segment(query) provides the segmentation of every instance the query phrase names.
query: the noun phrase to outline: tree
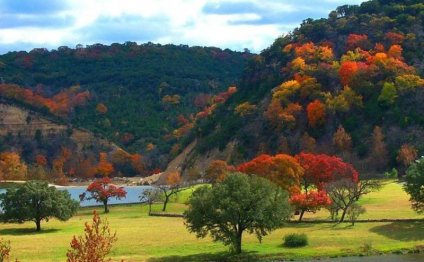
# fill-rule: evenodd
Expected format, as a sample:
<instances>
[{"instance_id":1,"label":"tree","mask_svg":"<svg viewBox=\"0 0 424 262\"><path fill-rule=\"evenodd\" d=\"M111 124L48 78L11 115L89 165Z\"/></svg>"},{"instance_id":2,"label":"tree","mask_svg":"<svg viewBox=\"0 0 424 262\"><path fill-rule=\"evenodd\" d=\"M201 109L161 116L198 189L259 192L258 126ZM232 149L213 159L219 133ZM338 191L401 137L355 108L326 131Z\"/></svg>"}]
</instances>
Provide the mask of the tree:
<instances>
[{"instance_id":1,"label":"tree","mask_svg":"<svg viewBox=\"0 0 424 262\"><path fill-rule=\"evenodd\" d=\"M235 171L235 167L228 165L226 161L220 160L213 160L205 171L205 177L209 183L214 183L223 181L228 173L228 172Z\"/></svg>"},{"instance_id":2,"label":"tree","mask_svg":"<svg viewBox=\"0 0 424 262\"><path fill-rule=\"evenodd\" d=\"M237 169L239 171L248 174L253 174L261 176L270 180L289 192L290 193L299 193L300 191L299 184L300 186L300 180L303 175L304 170L299 164L297 160L293 157L285 154L279 154L272 156L265 154L263 154L255 158L250 161L240 165Z\"/></svg>"},{"instance_id":3,"label":"tree","mask_svg":"<svg viewBox=\"0 0 424 262\"><path fill-rule=\"evenodd\" d=\"M53 217L65 222L72 217L76 212L79 206L79 203L71 198L70 194L66 191L62 190L58 190L54 187L48 186L47 182L33 181L29 181L24 184L7 189L6 193L0 195L0 206L3 211L2 218L5 222L15 222L22 223L26 221L34 221L36 225L36 230L41 231L41 221L43 220L47 221Z\"/></svg>"},{"instance_id":4,"label":"tree","mask_svg":"<svg viewBox=\"0 0 424 262\"><path fill-rule=\"evenodd\" d=\"M406 172L404 189L410 196L410 200L412 204L413 209L419 213L424 213L424 157L422 157L413 163L409 167Z\"/></svg>"},{"instance_id":5,"label":"tree","mask_svg":"<svg viewBox=\"0 0 424 262\"><path fill-rule=\"evenodd\" d=\"M371 157L370 155L371 164L375 166L377 170L383 170L387 165L389 158L388 153L385 142L384 141L384 136L381 127L377 126L376 125L373 132Z\"/></svg>"},{"instance_id":6,"label":"tree","mask_svg":"<svg viewBox=\"0 0 424 262\"><path fill-rule=\"evenodd\" d=\"M148 213L149 215L151 214L152 206L156 201L160 200L161 194L160 190L157 188L152 187L144 190L143 191L139 197L141 202L143 203L147 203L149 205L149 209Z\"/></svg>"},{"instance_id":7,"label":"tree","mask_svg":"<svg viewBox=\"0 0 424 262\"><path fill-rule=\"evenodd\" d=\"M343 212L338 222L343 222L347 213L348 209L360 199L360 197L371 192L378 190L381 186L380 182L375 180L370 180L354 181L351 179L345 178L347 179L342 179L326 184L325 188L331 200L333 209L336 213L340 210Z\"/></svg>"},{"instance_id":8,"label":"tree","mask_svg":"<svg viewBox=\"0 0 424 262\"><path fill-rule=\"evenodd\" d=\"M315 212L322 208L331 204L331 201L329 197L325 191L317 191L313 190L315 191L311 191L298 194L294 195L290 198L290 202L296 209L300 211L299 220L300 221L302 221L303 216L305 212Z\"/></svg>"},{"instance_id":9,"label":"tree","mask_svg":"<svg viewBox=\"0 0 424 262\"><path fill-rule=\"evenodd\" d=\"M89 200L92 199L96 200L96 202L101 202L104 206L104 212L107 213L109 212L108 206L108 202L110 198L114 198L118 199L125 198L127 193L123 187L119 187L111 183L111 179L105 176L104 178L96 180L89 185L86 191L90 193L90 197L86 197L84 192L81 198L82 201L85 198Z\"/></svg>"},{"instance_id":10,"label":"tree","mask_svg":"<svg viewBox=\"0 0 424 262\"><path fill-rule=\"evenodd\" d=\"M97 168L97 172L103 176L103 177L107 177L111 173L114 171L113 165L107 160L107 154L103 152L99 153L99 162Z\"/></svg>"},{"instance_id":11,"label":"tree","mask_svg":"<svg viewBox=\"0 0 424 262\"><path fill-rule=\"evenodd\" d=\"M381 92L378 98L378 102L388 105L392 105L395 103L398 96L397 92L396 87L393 83L385 82Z\"/></svg>"},{"instance_id":12,"label":"tree","mask_svg":"<svg viewBox=\"0 0 424 262\"><path fill-rule=\"evenodd\" d=\"M413 161L417 159L417 155L418 151L415 147L408 144L403 144L399 150L396 160L405 167L408 167Z\"/></svg>"},{"instance_id":13,"label":"tree","mask_svg":"<svg viewBox=\"0 0 424 262\"><path fill-rule=\"evenodd\" d=\"M352 146L352 140L350 135L345 130L341 124L338 128L338 129L333 136L333 143L339 151L350 151Z\"/></svg>"},{"instance_id":14,"label":"tree","mask_svg":"<svg viewBox=\"0 0 424 262\"><path fill-rule=\"evenodd\" d=\"M19 154L14 152L3 152L1 153L0 154L0 178L7 180L24 180L27 173L27 168L26 164L22 162Z\"/></svg>"},{"instance_id":15,"label":"tree","mask_svg":"<svg viewBox=\"0 0 424 262\"><path fill-rule=\"evenodd\" d=\"M325 107L323 103L322 104L319 100L315 100L307 105L307 115L310 126L314 128L324 123L325 117Z\"/></svg>"},{"instance_id":16,"label":"tree","mask_svg":"<svg viewBox=\"0 0 424 262\"><path fill-rule=\"evenodd\" d=\"M255 176L249 176L239 173L235 173L227 176L223 182L212 187L204 186L199 188L194 191L188 203L188 208L184 213L186 226L190 232L195 233L198 238L205 238L209 232L214 241L220 241L231 248L234 253L241 253L242 249L242 237L244 232L255 233L260 242L263 236L265 236L273 230L281 226L283 221L289 218L291 211L288 202L288 194L279 187L266 179Z\"/></svg>"},{"instance_id":17,"label":"tree","mask_svg":"<svg viewBox=\"0 0 424 262\"><path fill-rule=\"evenodd\" d=\"M350 221L352 225L353 227L358 217L362 214L366 212L366 209L358 204L357 203L353 203L347 210L346 216L347 215Z\"/></svg>"},{"instance_id":18,"label":"tree","mask_svg":"<svg viewBox=\"0 0 424 262\"><path fill-rule=\"evenodd\" d=\"M67 261L70 262L99 262L110 261L105 259L106 255L110 252L113 244L117 241L116 232L112 234L110 231L109 224L105 218L104 222L97 213L96 211L93 211L93 217L91 226L87 221L85 224L85 232L84 236L79 236L78 238L74 235L70 244L71 248L67 253Z\"/></svg>"},{"instance_id":19,"label":"tree","mask_svg":"<svg viewBox=\"0 0 424 262\"><path fill-rule=\"evenodd\" d=\"M171 196L176 195L181 191L183 190L181 180L181 176L178 172L174 172L169 174L166 178L166 184L162 185L159 186L159 188L162 192L164 196L164 201L162 211L166 211L166 208Z\"/></svg>"}]
</instances>

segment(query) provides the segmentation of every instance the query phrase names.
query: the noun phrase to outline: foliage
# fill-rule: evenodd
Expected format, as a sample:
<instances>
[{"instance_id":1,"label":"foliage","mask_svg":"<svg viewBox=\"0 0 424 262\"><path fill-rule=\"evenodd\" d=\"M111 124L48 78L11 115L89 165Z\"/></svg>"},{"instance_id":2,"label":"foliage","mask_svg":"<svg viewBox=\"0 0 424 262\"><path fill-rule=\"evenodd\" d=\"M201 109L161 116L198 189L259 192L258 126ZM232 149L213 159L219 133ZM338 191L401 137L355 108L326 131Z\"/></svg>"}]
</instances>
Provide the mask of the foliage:
<instances>
[{"instance_id":1,"label":"foliage","mask_svg":"<svg viewBox=\"0 0 424 262\"><path fill-rule=\"evenodd\" d=\"M412 204L413 209L420 213L424 212L424 157L421 158L412 163L407 170L405 178L405 184L404 188L406 192L410 195L410 200Z\"/></svg>"},{"instance_id":2,"label":"foliage","mask_svg":"<svg viewBox=\"0 0 424 262\"><path fill-rule=\"evenodd\" d=\"M394 168L389 172L385 172L384 174L386 178L391 178L393 179L398 178L398 172L396 168Z\"/></svg>"},{"instance_id":3,"label":"foliage","mask_svg":"<svg viewBox=\"0 0 424 262\"><path fill-rule=\"evenodd\" d=\"M259 241L273 230L281 226L283 221L289 217L290 211L287 195L283 190L265 179L258 177L235 173L227 176L222 183L217 184L212 187L200 187L194 191L192 196L189 200L189 208L184 213L187 228L191 232L195 233L197 237L206 237L209 232L214 241L220 241L227 245L231 246L231 250L236 253L241 253L243 232L255 233Z\"/></svg>"},{"instance_id":4,"label":"foliage","mask_svg":"<svg viewBox=\"0 0 424 262\"><path fill-rule=\"evenodd\" d=\"M285 235L283 239L284 241L283 245L286 247L294 248L297 247L302 247L308 245L308 240L307 235L303 233L301 234L295 233L291 233L293 234L289 234Z\"/></svg>"},{"instance_id":5,"label":"foliage","mask_svg":"<svg viewBox=\"0 0 424 262\"><path fill-rule=\"evenodd\" d=\"M27 168L26 164L22 162L19 154L15 152L4 152L0 153L0 179L9 180L23 180L26 178L27 172Z\"/></svg>"},{"instance_id":6,"label":"foliage","mask_svg":"<svg viewBox=\"0 0 424 262\"><path fill-rule=\"evenodd\" d=\"M85 223L84 236L79 236L78 239L75 235L71 242L71 249L68 250L67 254L67 262L84 262L88 261L93 262L100 262L109 261L105 259L111 249L113 244L117 241L116 232L112 234L110 231L109 224L107 220L108 219L102 220L95 210L93 212L93 216L91 225L87 222Z\"/></svg>"},{"instance_id":7,"label":"foliage","mask_svg":"<svg viewBox=\"0 0 424 262\"><path fill-rule=\"evenodd\" d=\"M11 249L10 242L3 239L0 239L0 262L8 261L10 254Z\"/></svg>"},{"instance_id":8,"label":"foliage","mask_svg":"<svg viewBox=\"0 0 424 262\"><path fill-rule=\"evenodd\" d=\"M295 193L300 191L299 184L304 171L295 158L291 156L284 154L278 154L274 156L263 154L245 163L244 163L237 167L238 171L248 174L254 174L266 178L280 186L284 189L291 193Z\"/></svg>"},{"instance_id":9,"label":"foliage","mask_svg":"<svg viewBox=\"0 0 424 262\"><path fill-rule=\"evenodd\" d=\"M225 178L229 172L233 172L236 169L232 166L227 164L227 162L222 160L215 160L210 163L210 165L206 168L205 173L205 179L211 183L222 182Z\"/></svg>"},{"instance_id":10,"label":"foliage","mask_svg":"<svg viewBox=\"0 0 424 262\"><path fill-rule=\"evenodd\" d=\"M333 139L333 143L339 151L350 151L352 146L352 139L350 135L345 130L342 125L340 125L335 133L334 132Z\"/></svg>"},{"instance_id":11,"label":"foliage","mask_svg":"<svg viewBox=\"0 0 424 262\"><path fill-rule=\"evenodd\" d=\"M307 109L307 115L310 127L316 127L324 123L325 117L325 108L323 104L318 100L314 100L314 101L308 104Z\"/></svg>"},{"instance_id":12,"label":"foliage","mask_svg":"<svg viewBox=\"0 0 424 262\"><path fill-rule=\"evenodd\" d=\"M305 212L315 212L320 209L320 208L325 207L331 204L331 201L329 197L325 191L310 191L308 192L302 193L291 196L290 201L290 202L295 208L295 209L300 211L299 221L301 221Z\"/></svg>"},{"instance_id":13,"label":"foliage","mask_svg":"<svg viewBox=\"0 0 424 262\"><path fill-rule=\"evenodd\" d=\"M408 144L403 144L399 150L398 154L396 158L397 161L404 166L407 167L415 160L417 159L417 155L418 151L415 147Z\"/></svg>"},{"instance_id":14,"label":"foliage","mask_svg":"<svg viewBox=\"0 0 424 262\"><path fill-rule=\"evenodd\" d=\"M358 204L356 203L355 203L351 205L350 206L347 210L346 214L348 218L352 225L353 227L358 217L362 214L366 212L366 209Z\"/></svg>"},{"instance_id":15,"label":"foliage","mask_svg":"<svg viewBox=\"0 0 424 262\"><path fill-rule=\"evenodd\" d=\"M108 206L108 202L110 198L114 198L118 199L125 198L127 193L123 187L119 187L111 183L111 179L105 176L104 178L96 180L89 185L86 190L91 195L87 197L84 192L82 196L80 196L81 200L87 199L88 200L93 199L97 202L104 204L104 212L107 213L109 212Z\"/></svg>"},{"instance_id":16,"label":"foliage","mask_svg":"<svg viewBox=\"0 0 424 262\"><path fill-rule=\"evenodd\" d=\"M24 184L7 189L6 193L0 195L0 206L3 211L2 218L4 222L15 222L22 223L25 221L31 221L35 222L37 231L41 231L41 220L48 220L53 217L62 221L66 221L72 217L76 213L79 203L71 199L70 194L66 191L58 190L54 187L50 186L45 182L33 181L29 181Z\"/></svg>"}]
</instances>

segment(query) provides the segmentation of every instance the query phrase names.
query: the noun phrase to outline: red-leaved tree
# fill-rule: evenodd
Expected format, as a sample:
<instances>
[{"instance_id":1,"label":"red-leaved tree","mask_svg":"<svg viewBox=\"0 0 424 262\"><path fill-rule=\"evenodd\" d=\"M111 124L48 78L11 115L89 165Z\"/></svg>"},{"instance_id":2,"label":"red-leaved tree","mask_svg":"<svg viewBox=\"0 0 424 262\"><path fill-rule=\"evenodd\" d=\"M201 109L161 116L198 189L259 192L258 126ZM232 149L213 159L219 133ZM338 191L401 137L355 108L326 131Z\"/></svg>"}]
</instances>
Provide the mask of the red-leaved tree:
<instances>
[{"instance_id":1,"label":"red-leaved tree","mask_svg":"<svg viewBox=\"0 0 424 262\"><path fill-rule=\"evenodd\" d=\"M314 190L312 191L306 192L294 195L290 198L290 202L296 209L296 210L300 211L299 221L302 221L303 216L305 212L315 212L322 208L327 206L331 204L331 201L327 193L323 190L319 191Z\"/></svg>"},{"instance_id":2,"label":"red-leaved tree","mask_svg":"<svg viewBox=\"0 0 424 262\"><path fill-rule=\"evenodd\" d=\"M99 179L91 183L87 188L87 192L91 195L88 197L86 197L84 192L82 196L80 196L81 200L87 199L88 200L93 199L104 204L104 212L107 213L109 212L108 206L108 202L110 198L114 198L118 199L125 198L127 193L123 187L119 187L111 183L111 179L107 177Z\"/></svg>"}]
</instances>

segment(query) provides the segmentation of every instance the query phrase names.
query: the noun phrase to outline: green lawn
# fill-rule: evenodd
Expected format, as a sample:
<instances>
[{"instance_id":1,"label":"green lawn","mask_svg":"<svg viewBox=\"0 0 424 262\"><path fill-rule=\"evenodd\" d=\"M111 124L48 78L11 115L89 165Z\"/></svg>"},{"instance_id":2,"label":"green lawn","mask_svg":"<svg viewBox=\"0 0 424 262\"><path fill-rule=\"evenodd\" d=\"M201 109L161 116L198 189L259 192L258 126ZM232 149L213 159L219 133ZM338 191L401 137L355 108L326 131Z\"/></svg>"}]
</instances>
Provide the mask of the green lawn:
<instances>
[{"instance_id":1,"label":"green lawn","mask_svg":"<svg viewBox=\"0 0 424 262\"><path fill-rule=\"evenodd\" d=\"M333 256L347 254L358 254L364 244L371 244L373 248L379 251L388 251L424 245L424 221L411 223L402 222L368 223L358 223L353 227L346 223L338 225L328 224L292 223L264 238L261 244L251 235L245 235L243 247L248 257L252 257L256 260L257 256L264 257L293 258L303 258L319 256ZM117 231L118 241L113 249L111 256L115 260L125 259L127 261L164 261L221 259L227 255L227 248L219 243L214 243L208 238L199 240L192 234L188 233L181 218L156 217L146 216L147 208L140 205L130 205L126 206L113 206L110 213L101 217L108 217L111 228ZM14 224L0 224L0 237L11 240L12 250L12 257L18 258L22 261L64 261L66 251L73 235L77 235L83 233L83 223L91 219L92 207L80 211L77 216L66 222L62 222L55 220L42 224L42 233L34 233L34 223ZM380 192L370 194L361 201L369 212L361 218L423 218L412 211L408 201L408 197L403 191L400 185L389 180ZM303 232L308 235L310 245L303 248L290 249L282 247L282 238L286 233ZM176 202L169 205L169 212L182 212L185 207L184 203L191 192L186 191L178 197ZM305 218L309 219L313 217L322 218L329 217L325 210L315 214L307 214ZM160 205L156 205L154 209L160 211ZM100 213L103 208L96 208Z\"/></svg>"}]
</instances>

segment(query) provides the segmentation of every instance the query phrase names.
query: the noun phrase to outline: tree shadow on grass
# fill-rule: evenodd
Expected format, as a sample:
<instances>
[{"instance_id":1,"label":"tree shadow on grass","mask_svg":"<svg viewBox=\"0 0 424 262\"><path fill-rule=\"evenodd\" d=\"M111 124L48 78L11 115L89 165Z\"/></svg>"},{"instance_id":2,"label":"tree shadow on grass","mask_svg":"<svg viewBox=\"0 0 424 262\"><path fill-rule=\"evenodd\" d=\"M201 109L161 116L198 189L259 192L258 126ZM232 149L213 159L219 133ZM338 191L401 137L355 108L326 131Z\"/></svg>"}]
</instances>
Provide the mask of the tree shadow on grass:
<instances>
[{"instance_id":1,"label":"tree shadow on grass","mask_svg":"<svg viewBox=\"0 0 424 262\"><path fill-rule=\"evenodd\" d=\"M8 228L6 229L1 229L0 231L0 235L12 235L16 236L34 234L42 234L53 233L59 231L59 229L44 229L46 230L40 229L42 230L38 232L35 228Z\"/></svg>"},{"instance_id":2,"label":"tree shadow on grass","mask_svg":"<svg viewBox=\"0 0 424 262\"><path fill-rule=\"evenodd\" d=\"M155 258L151 258L146 261L151 262L185 262L192 261L207 262L205 261L212 262L242 262L240 261L246 262L250 262L259 261L260 257L254 252L244 252L241 254L237 255L226 252L222 252L218 253L205 253L183 256L170 256Z\"/></svg>"},{"instance_id":3,"label":"tree shadow on grass","mask_svg":"<svg viewBox=\"0 0 424 262\"><path fill-rule=\"evenodd\" d=\"M374 227L370 229L371 232L376 233L382 235L391 239L403 241L417 241L424 240L424 221L417 222L393 222L389 224L386 224Z\"/></svg>"}]
</instances>

